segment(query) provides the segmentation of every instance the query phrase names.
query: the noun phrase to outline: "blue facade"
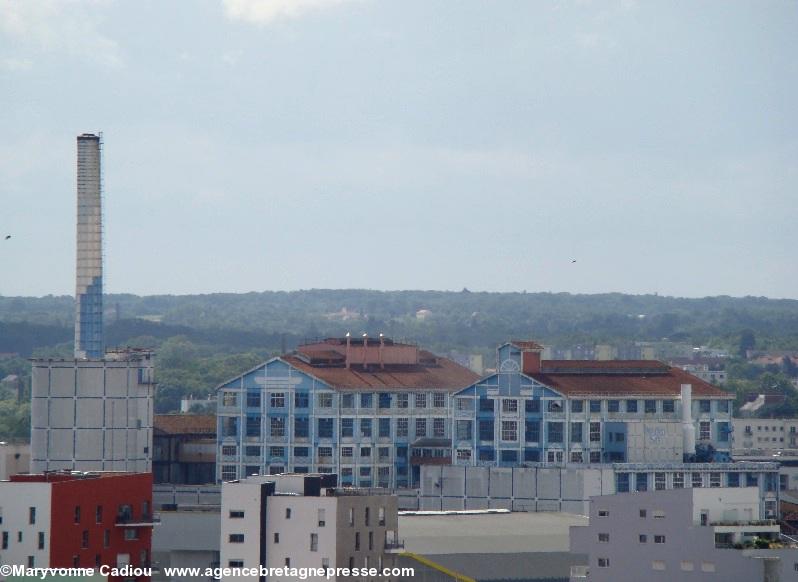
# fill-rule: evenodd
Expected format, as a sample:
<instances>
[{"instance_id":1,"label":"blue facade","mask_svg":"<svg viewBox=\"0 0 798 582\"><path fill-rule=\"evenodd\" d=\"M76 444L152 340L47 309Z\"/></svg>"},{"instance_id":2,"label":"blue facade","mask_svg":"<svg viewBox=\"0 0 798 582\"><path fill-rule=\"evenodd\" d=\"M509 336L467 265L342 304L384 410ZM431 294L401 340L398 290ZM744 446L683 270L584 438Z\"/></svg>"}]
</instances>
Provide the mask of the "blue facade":
<instances>
[{"instance_id":1,"label":"blue facade","mask_svg":"<svg viewBox=\"0 0 798 582\"><path fill-rule=\"evenodd\" d=\"M92 279L92 283L87 287L84 293L79 293L76 298L77 344L75 349L85 354L87 358L102 358L104 354L103 335L103 293L102 276L97 276Z\"/></svg>"}]
</instances>

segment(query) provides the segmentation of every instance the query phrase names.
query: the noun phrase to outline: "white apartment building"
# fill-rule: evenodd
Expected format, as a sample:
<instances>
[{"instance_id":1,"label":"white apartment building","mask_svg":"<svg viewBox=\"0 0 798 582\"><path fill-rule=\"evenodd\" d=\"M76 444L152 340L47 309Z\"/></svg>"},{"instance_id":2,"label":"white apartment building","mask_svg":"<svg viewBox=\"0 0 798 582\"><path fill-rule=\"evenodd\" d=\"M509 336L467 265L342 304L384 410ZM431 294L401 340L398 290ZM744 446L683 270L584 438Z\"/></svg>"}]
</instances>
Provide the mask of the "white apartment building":
<instances>
[{"instance_id":1,"label":"white apartment building","mask_svg":"<svg viewBox=\"0 0 798 582\"><path fill-rule=\"evenodd\" d=\"M376 494L364 489L336 489L337 475L284 474L267 476L255 476L222 484L220 559L221 568L305 568L392 568L395 562L393 552L399 545L396 535L398 522L396 496ZM294 580L298 577L286 571L284 576L272 575L268 580ZM233 580L236 576L223 576L222 580ZM306 578L310 580L324 580L322 576Z\"/></svg>"},{"instance_id":2,"label":"white apartment building","mask_svg":"<svg viewBox=\"0 0 798 582\"><path fill-rule=\"evenodd\" d=\"M772 451L798 448L798 418L777 418L773 419L761 418L737 418L732 421L733 428L732 437L733 448L734 452L751 450Z\"/></svg>"},{"instance_id":3,"label":"white apartment building","mask_svg":"<svg viewBox=\"0 0 798 582\"><path fill-rule=\"evenodd\" d=\"M737 488L701 488L652 491L600 496L591 498L588 526L571 526L571 552L588 555L588 567L574 567L571 577L572 582L621 582L689 580L693 581L754 582L798 580L798 551L788 539L782 537L776 521L762 518L758 489L752 487ZM756 548L756 540L764 547L771 542L781 542L778 549L766 547Z\"/></svg>"}]
</instances>

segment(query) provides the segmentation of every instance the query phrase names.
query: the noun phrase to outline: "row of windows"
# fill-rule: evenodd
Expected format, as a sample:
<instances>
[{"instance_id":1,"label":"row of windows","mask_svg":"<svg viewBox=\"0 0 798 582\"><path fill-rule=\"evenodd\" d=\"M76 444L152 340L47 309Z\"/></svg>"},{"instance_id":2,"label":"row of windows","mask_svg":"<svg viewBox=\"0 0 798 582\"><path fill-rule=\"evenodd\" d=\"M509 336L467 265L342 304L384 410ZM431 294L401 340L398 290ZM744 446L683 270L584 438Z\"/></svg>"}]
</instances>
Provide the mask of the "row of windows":
<instances>
[{"instance_id":1,"label":"row of windows","mask_svg":"<svg viewBox=\"0 0 798 582\"><path fill-rule=\"evenodd\" d=\"M2 539L0 543L0 547L4 550L9 548L9 531L2 531ZM37 532L37 549L41 550L45 549L45 532ZM18 530L17 535L17 543L23 543L23 532Z\"/></svg>"},{"instance_id":2,"label":"row of windows","mask_svg":"<svg viewBox=\"0 0 798 582\"><path fill-rule=\"evenodd\" d=\"M360 438L373 438L375 433L378 438L401 438L410 436L410 424L408 418L359 418L340 418L339 438L354 438L356 434ZM446 437L447 418L415 418L412 434L416 437L425 437L430 435L436 437ZM268 436L282 438L287 436L285 416L267 418ZM334 438L334 418L316 418L316 437L321 438ZM310 417L295 417L293 421L293 429L292 433L294 438L310 438ZM247 416L245 423L245 435L249 437L260 437L262 425L260 416ZM237 418L225 416L222 420L222 436L237 436ZM394 431L390 430L394 421Z\"/></svg>"},{"instance_id":3,"label":"row of windows","mask_svg":"<svg viewBox=\"0 0 798 582\"><path fill-rule=\"evenodd\" d=\"M397 408L406 409L410 407L411 400L416 409L437 408L446 408L446 393L413 393L411 398L411 394L407 393L394 394L390 393L378 393L375 400L375 393L362 393L358 395L352 394L340 394L340 407L346 409L356 409L356 404L359 409L373 409L376 404L379 409ZM282 392L272 392L267 394L269 407L273 409L283 409L287 407L289 394ZM310 394L306 391L298 391L293 393L294 409L308 409L310 405ZM316 408L329 409L334 407L334 394L326 392L316 393ZM246 402L247 408L261 408L262 395L261 391L246 391ZM240 393L232 391L222 391L222 405L228 407L238 406Z\"/></svg>"},{"instance_id":4,"label":"row of windows","mask_svg":"<svg viewBox=\"0 0 798 582\"><path fill-rule=\"evenodd\" d=\"M386 511L384 506L377 507L377 524L384 527L386 523ZM317 511L317 521L319 527L325 527L326 523L326 508L319 508ZM245 516L245 510L231 509L229 512L229 519L243 519ZM348 525L353 528L356 523L356 508L350 507L348 513ZM365 507L363 513L363 522L366 527L371 526L371 507ZM285 510L285 520L292 519L292 508L288 507ZM275 533L274 543L279 543L279 533ZM233 535L244 535L242 534L230 534ZM241 542L244 542L242 537Z\"/></svg>"},{"instance_id":5,"label":"row of windows","mask_svg":"<svg viewBox=\"0 0 798 582\"><path fill-rule=\"evenodd\" d=\"M701 562L700 567L700 571L709 573L717 571L714 562ZM652 560L652 570L661 571L666 571L666 563L662 560ZM680 561L680 571L695 571L695 566L692 561ZM610 568L610 559L605 557L600 557L596 559L598 568Z\"/></svg>"},{"instance_id":6,"label":"row of windows","mask_svg":"<svg viewBox=\"0 0 798 582\"><path fill-rule=\"evenodd\" d=\"M688 482L692 488L706 487L718 488L723 486L721 472L712 472L708 473L694 472L690 473L676 472L670 474L663 472L654 472L653 477L653 490L666 490L669 478L672 489L684 488ZM651 485L651 478L649 473L617 473L616 478L616 492L647 491ZM759 473L746 473L728 472L726 476L726 487L759 486ZM775 489L775 477L765 479L766 488L771 491Z\"/></svg>"},{"instance_id":7,"label":"row of windows","mask_svg":"<svg viewBox=\"0 0 798 582\"><path fill-rule=\"evenodd\" d=\"M500 420L500 441L513 442L519 440L519 421L509 420ZM563 443L565 423L560 421L550 421L546 423L547 433L547 442L552 443ZM523 424L524 432L523 439L527 442L540 442L541 422L536 420L525 420ZM478 441L494 441L495 420L477 420L478 434ZM457 441L471 441L473 436L472 430L473 420L456 420L455 425L455 432ZM570 442L583 442L585 435L583 422L570 422ZM589 422L588 433L589 442L601 442L601 422Z\"/></svg>"}]
</instances>

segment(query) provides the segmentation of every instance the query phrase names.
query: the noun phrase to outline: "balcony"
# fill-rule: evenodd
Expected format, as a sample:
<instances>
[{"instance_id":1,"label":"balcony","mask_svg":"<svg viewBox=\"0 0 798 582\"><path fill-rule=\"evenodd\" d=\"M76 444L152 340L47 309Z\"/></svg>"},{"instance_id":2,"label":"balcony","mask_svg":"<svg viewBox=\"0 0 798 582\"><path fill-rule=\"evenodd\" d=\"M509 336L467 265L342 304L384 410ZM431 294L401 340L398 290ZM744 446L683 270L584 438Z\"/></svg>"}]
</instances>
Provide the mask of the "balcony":
<instances>
[{"instance_id":1,"label":"balcony","mask_svg":"<svg viewBox=\"0 0 798 582\"><path fill-rule=\"evenodd\" d=\"M125 514L121 514L116 517L115 523L116 527L153 527L160 524L160 516L153 514L148 514L137 517Z\"/></svg>"}]
</instances>

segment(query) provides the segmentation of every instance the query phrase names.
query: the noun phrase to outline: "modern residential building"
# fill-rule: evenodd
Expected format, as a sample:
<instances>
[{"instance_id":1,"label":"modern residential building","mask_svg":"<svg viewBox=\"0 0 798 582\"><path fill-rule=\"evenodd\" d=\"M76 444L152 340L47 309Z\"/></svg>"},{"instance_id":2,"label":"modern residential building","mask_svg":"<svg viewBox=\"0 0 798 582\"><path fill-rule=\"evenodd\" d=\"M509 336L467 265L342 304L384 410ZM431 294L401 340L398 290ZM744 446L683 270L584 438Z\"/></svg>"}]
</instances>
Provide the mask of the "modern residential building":
<instances>
[{"instance_id":1,"label":"modern residential building","mask_svg":"<svg viewBox=\"0 0 798 582\"><path fill-rule=\"evenodd\" d=\"M154 376L153 371L154 357L152 351L139 349L108 350L102 359L76 359L72 360L32 359L31 450L31 472L58 470L151 472Z\"/></svg>"},{"instance_id":2,"label":"modern residential building","mask_svg":"<svg viewBox=\"0 0 798 582\"><path fill-rule=\"evenodd\" d=\"M571 527L571 551L589 556L587 567L573 568L571 580L590 582L636 582L640 580L714 580L748 582L798 579L798 549L794 549L790 540L783 545L778 523L765 518L760 511L759 492L755 487L709 489L699 488L641 492L594 497L591 501L588 526Z\"/></svg>"},{"instance_id":3,"label":"modern residential building","mask_svg":"<svg viewBox=\"0 0 798 582\"><path fill-rule=\"evenodd\" d=\"M8 481L0 481L0 534L2 538L0 549L0 564L63 568L77 567L94 568L99 566L145 568L150 567L151 535L155 522L152 511L152 479L150 474L52 472L41 474L15 475ZM124 580L150 580L147 575L131 575Z\"/></svg>"},{"instance_id":4,"label":"modern residential building","mask_svg":"<svg viewBox=\"0 0 798 582\"><path fill-rule=\"evenodd\" d=\"M85 133L77 137L77 213L76 302L75 335L74 347L76 359L90 358L97 359L102 358L104 352L103 337L103 259L102 236L103 232L102 209L102 201L101 136Z\"/></svg>"},{"instance_id":5,"label":"modern residential building","mask_svg":"<svg viewBox=\"0 0 798 582\"><path fill-rule=\"evenodd\" d=\"M227 481L251 475L314 472L339 474L341 485L407 487L416 481L422 459L433 458L448 463L451 442L450 415L452 394L475 382L478 376L466 368L411 344L396 342L387 338L371 339L365 337L324 340L299 346L295 353L275 358L217 387L218 417L217 479Z\"/></svg>"},{"instance_id":6,"label":"modern residential building","mask_svg":"<svg viewBox=\"0 0 798 582\"><path fill-rule=\"evenodd\" d=\"M422 510L477 510L491 508L503 508L515 511L548 511L587 514L591 497L617 493L655 491L678 489L707 489L753 487L758 491L759 513L770 518L778 517L780 495L779 484L781 466L774 462L698 463L649 463L621 463L596 465L578 464L551 465L544 463L536 463L529 467L489 467L425 466L422 471L417 507ZM403 507L413 500L402 496Z\"/></svg>"},{"instance_id":7,"label":"modern residential building","mask_svg":"<svg viewBox=\"0 0 798 582\"><path fill-rule=\"evenodd\" d=\"M452 395L451 443L441 442L439 458L452 455L450 464L513 467L526 462L573 463L677 462L685 460L729 460L732 403L734 396L677 368L656 361L541 360L543 346L531 341L512 341L497 348L497 372Z\"/></svg>"},{"instance_id":8,"label":"modern residential building","mask_svg":"<svg viewBox=\"0 0 798 582\"><path fill-rule=\"evenodd\" d=\"M394 550L398 549L396 497L373 493L368 490L336 488L336 475L285 474L287 475L259 476L222 483L221 564L223 568L256 568L261 565L270 568L376 568L380 570L394 566ZM287 572L284 576L270 576L270 580L296 580ZM322 580L325 576L308 578Z\"/></svg>"},{"instance_id":9,"label":"modern residential building","mask_svg":"<svg viewBox=\"0 0 798 582\"><path fill-rule=\"evenodd\" d=\"M170 414L154 415L152 468L155 483L190 484L200 484L215 483L216 457L216 417L212 415Z\"/></svg>"}]
</instances>

